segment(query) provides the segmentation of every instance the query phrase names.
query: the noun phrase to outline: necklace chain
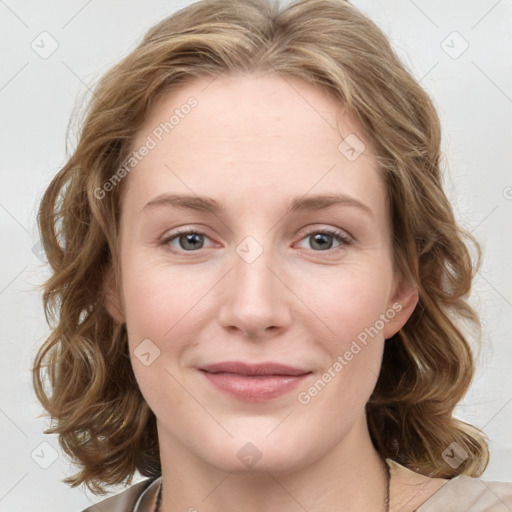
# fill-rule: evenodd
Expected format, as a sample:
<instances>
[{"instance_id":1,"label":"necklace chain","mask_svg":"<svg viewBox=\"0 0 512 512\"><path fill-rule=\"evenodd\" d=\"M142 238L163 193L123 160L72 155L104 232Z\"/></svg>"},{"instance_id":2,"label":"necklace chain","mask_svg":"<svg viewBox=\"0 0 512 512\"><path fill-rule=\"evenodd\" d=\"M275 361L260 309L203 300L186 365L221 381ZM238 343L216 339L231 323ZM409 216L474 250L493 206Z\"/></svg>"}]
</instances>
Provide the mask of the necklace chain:
<instances>
[{"instance_id":1,"label":"necklace chain","mask_svg":"<svg viewBox=\"0 0 512 512\"><path fill-rule=\"evenodd\" d=\"M160 512L160 508L162 495L163 482L161 481L158 492L155 505L154 512Z\"/></svg>"},{"instance_id":2,"label":"necklace chain","mask_svg":"<svg viewBox=\"0 0 512 512\"><path fill-rule=\"evenodd\" d=\"M389 512L390 504L390 490L391 476L391 472L389 464L387 460L388 459L383 459L385 467L386 473L386 477L387 485L385 501L385 512Z\"/></svg>"},{"instance_id":3,"label":"necklace chain","mask_svg":"<svg viewBox=\"0 0 512 512\"><path fill-rule=\"evenodd\" d=\"M385 467L387 484L387 487L385 499L385 512L389 512L390 500L390 491L391 473L389 464L387 460L383 459ZM155 505L154 512L160 512L160 510L162 495L163 482L161 481L158 492Z\"/></svg>"}]
</instances>

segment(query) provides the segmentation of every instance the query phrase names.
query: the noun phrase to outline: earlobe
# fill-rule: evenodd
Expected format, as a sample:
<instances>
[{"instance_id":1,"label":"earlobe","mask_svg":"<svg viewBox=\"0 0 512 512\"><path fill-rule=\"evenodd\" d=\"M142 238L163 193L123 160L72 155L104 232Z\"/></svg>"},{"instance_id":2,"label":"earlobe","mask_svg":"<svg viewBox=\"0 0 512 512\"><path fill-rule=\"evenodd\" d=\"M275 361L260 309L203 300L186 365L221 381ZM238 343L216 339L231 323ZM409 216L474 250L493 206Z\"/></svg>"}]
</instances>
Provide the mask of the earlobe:
<instances>
[{"instance_id":1,"label":"earlobe","mask_svg":"<svg viewBox=\"0 0 512 512\"><path fill-rule=\"evenodd\" d=\"M389 319L383 330L384 336L385 339L389 339L399 331L405 324L412 314L419 300L419 295L417 287L411 284L404 283L399 288L389 303L386 315Z\"/></svg>"},{"instance_id":2,"label":"earlobe","mask_svg":"<svg viewBox=\"0 0 512 512\"><path fill-rule=\"evenodd\" d=\"M119 291L115 281L114 273L111 267L107 273L104 284L103 295L104 306L117 324L122 325L125 321L124 314Z\"/></svg>"}]
</instances>

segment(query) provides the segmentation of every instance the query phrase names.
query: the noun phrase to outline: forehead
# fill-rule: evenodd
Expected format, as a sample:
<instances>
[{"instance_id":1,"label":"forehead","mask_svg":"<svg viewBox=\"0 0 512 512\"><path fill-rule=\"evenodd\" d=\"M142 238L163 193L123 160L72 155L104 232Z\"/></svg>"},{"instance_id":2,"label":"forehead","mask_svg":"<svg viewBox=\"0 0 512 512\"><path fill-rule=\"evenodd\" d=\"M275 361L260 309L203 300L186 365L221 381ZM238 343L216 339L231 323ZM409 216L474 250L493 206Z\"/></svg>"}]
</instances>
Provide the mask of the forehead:
<instances>
[{"instance_id":1,"label":"forehead","mask_svg":"<svg viewBox=\"0 0 512 512\"><path fill-rule=\"evenodd\" d=\"M238 194L247 198L265 194L298 196L309 192L343 192L358 196L374 196L371 201L380 201L384 193L372 147L355 115L323 90L299 79L274 75L223 75L216 78L200 79L186 84L160 98L152 107L133 144L134 151L151 141L151 148L130 174L128 188L137 190L138 199L164 192L163 188L201 195L214 195L221 199Z\"/></svg>"}]
</instances>

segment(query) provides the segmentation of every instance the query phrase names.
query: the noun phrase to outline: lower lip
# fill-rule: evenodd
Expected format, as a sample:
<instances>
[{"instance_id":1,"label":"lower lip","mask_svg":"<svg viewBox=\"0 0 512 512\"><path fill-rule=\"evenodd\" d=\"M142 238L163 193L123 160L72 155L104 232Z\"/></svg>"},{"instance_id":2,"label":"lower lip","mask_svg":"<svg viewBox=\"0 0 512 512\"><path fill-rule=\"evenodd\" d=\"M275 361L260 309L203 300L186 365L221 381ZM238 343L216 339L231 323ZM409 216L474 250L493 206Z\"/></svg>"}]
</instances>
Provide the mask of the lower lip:
<instances>
[{"instance_id":1,"label":"lower lip","mask_svg":"<svg viewBox=\"0 0 512 512\"><path fill-rule=\"evenodd\" d=\"M201 371L211 384L222 391L240 400L252 402L261 402L271 400L283 395L298 387L309 375L309 373L297 376L282 376L278 375L262 376L247 376L229 373L209 373L205 371Z\"/></svg>"}]
</instances>

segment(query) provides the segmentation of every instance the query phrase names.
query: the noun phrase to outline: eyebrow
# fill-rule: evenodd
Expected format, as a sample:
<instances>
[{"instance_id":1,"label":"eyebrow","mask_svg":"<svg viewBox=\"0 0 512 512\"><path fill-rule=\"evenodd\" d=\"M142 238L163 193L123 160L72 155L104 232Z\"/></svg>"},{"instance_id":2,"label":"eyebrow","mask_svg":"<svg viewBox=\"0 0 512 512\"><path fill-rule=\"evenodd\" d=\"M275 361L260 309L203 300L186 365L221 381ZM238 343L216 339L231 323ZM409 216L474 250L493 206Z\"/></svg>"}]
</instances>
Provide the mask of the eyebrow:
<instances>
[{"instance_id":1,"label":"eyebrow","mask_svg":"<svg viewBox=\"0 0 512 512\"><path fill-rule=\"evenodd\" d=\"M356 199L347 195L338 193L339 194L330 194L314 195L297 197L289 201L287 210L293 212L321 210L331 208L335 206L347 206L357 208L369 215L373 217L373 211L368 206ZM148 202L141 211L163 206L207 212L214 214L221 214L225 212L225 206L212 198L202 196L198 196L174 194L161 194Z\"/></svg>"}]
</instances>

